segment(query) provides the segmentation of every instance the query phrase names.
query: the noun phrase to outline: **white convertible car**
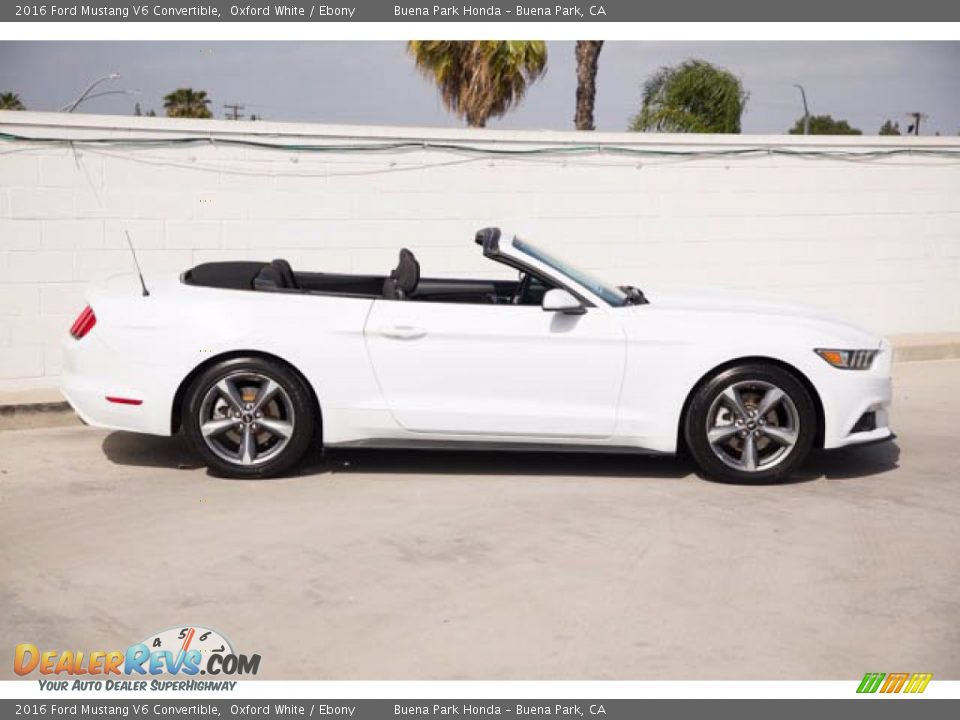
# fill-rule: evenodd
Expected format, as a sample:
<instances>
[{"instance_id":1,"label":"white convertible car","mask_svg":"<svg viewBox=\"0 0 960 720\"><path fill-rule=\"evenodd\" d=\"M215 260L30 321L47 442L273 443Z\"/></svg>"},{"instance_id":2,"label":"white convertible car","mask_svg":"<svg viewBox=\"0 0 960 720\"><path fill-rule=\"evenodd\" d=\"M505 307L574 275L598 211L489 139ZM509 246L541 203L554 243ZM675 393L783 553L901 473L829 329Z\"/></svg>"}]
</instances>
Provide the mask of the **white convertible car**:
<instances>
[{"instance_id":1,"label":"white convertible car","mask_svg":"<svg viewBox=\"0 0 960 720\"><path fill-rule=\"evenodd\" d=\"M674 453L686 448L706 475L734 481L774 481L790 477L814 447L833 448L888 439L891 348L883 339L806 307L726 292L674 292L609 285L519 237L488 227L475 235L486 259L518 270L518 280L422 278L413 253L401 249L398 267L384 277L293 271L286 261L205 263L176 276L148 278L143 288L136 275L117 276L89 291L88 303L65 339L64 393L85 423L97 426L164 436L183 430L212 472L239 477L265 477L291 470L316 440L326 447L407 447Z\"/></svg>"}]
</instances>

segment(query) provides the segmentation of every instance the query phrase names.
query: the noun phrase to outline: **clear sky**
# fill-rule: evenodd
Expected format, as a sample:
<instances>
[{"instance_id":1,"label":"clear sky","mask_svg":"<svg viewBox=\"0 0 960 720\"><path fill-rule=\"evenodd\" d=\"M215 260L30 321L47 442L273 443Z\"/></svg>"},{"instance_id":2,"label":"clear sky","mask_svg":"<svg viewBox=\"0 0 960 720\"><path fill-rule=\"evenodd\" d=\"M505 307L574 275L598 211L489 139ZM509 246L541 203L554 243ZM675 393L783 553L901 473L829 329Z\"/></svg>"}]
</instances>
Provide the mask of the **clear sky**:
<instances>
[{"instance_id":1,"label":"clear sky","mask_svg":"<svg viewBox=\"0 0 960 720\"><path fill-rule=\"evenodd\" d=\"M403 43L378 41L310 42L0 42L0 91L17 91L30 110L55 110L76 97L91 80L117 70L124 78L101 85L100 89L140 89L140 96L115 95L91 100L78 109L87 112L130 114L135 101L162 114L162 95L177 87L187 86L208 91L216 117L224 117L224 103L240 103L264 119L357 124L456 126L461 122L442 107L435 88L417 73ZM750 94L742 128L749 133L784 133L801 114L800 96L793 83L805 85L812 114L833 114L872 135L888 117L907 127L907 112L920 111L928 115L922 134L960 134L960 42L616 42L606 42L600 58L596 115L598 130L623 130L639 106L642 80L659 66L695 56L726 67L741 77ZM575 85L573 42L550 42L547 76L531 88L522 105L489 127L518 129L572 129Z\"/></svg>"}]
</instances>

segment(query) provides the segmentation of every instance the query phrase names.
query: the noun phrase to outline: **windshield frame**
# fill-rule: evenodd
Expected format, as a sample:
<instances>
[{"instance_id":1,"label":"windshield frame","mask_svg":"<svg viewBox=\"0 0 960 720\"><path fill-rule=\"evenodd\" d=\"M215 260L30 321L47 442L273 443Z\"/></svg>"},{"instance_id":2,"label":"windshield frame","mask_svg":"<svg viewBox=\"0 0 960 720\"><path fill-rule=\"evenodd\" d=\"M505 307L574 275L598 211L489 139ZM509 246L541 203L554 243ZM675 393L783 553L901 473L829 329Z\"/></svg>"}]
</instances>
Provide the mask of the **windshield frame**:
<instances>
[{"instance_id":1,"label":"windshield frame","mask_svg":"<svg viewBox=\"0 0 960 720\"><path fill-rule=\"evenodd\" d=\"M630 304L630 298L628 294L617 286L602 280L562 258L514 234L510 244L512 249L534 260L579 287L585 290L611 307L623 307Z\"/></svg>"}]
</instances>

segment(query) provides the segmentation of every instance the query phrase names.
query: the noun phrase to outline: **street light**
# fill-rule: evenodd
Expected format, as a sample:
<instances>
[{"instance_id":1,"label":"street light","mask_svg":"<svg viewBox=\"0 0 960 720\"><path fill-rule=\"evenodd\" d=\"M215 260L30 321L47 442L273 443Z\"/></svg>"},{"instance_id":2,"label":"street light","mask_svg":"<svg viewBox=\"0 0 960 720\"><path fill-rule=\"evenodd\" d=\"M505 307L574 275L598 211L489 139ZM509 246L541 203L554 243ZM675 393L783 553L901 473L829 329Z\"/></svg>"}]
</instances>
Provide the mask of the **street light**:
<instances>
[{"instance_id":1,"label":"street light","mask_svg":"<svg viewBox=\"0 0 960 720\"><path fill-rule=\"evenodd\" d=\"M794 84L793 86L799 89L801 94L804 111L804 124L803 126L804 130L803 135L810 135L810 118L805 91L802 85L798 84Z\"/></svg>"},{"instance_id":2,"label":"street light","mask_svg":"<svg viewBox=\"0 0 960 720\"><path fill-rule=\"evenodd\" d=\"M94 81L72 102L60 108L60 112L73 112L84 100L88 99L88 95L96 86L105 81L118 79L122 76L117 72L115 72L99 78Z\"/></svg>"},{"instance_id":3,"label":"street light","mask_svg":"<svg viewBox=\"0 0 960 720\"><path fill-rule=\"evenodd\" d=\"M90 94L84 98L81 102L89 101L95 98L111 95L141 95L141 89L128 90L130 89L121 89L119 90L113 90Z\"/></svg>"}]
</instances>

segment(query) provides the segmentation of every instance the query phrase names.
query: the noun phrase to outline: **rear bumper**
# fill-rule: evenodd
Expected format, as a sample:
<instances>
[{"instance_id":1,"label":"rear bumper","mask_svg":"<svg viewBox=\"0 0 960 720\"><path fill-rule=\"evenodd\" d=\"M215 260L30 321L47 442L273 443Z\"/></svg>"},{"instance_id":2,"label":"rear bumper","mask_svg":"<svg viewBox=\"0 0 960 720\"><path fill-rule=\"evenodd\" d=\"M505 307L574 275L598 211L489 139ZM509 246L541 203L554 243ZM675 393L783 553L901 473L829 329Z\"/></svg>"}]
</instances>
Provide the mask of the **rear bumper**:
<instances>
[{"instance_id":1,"label":"rear bumper","mask_svg":"<svg viewBox=\"0 0 960 720\"><path fill-rule=\"evenodd\" d=\"M169 380L160 376L154 368L134 367L92 333L79 341L67 336L62 343L64 365L59 389L84 423L97 427L167 436L171 435L171 417L172 397L168 394ZM122 398L139 400L141 404L128 404L113 402L107 398Z\"/></svg>"}]
</instances>

